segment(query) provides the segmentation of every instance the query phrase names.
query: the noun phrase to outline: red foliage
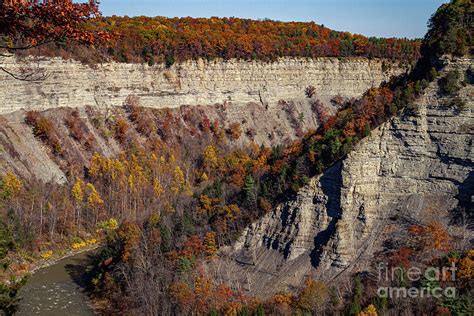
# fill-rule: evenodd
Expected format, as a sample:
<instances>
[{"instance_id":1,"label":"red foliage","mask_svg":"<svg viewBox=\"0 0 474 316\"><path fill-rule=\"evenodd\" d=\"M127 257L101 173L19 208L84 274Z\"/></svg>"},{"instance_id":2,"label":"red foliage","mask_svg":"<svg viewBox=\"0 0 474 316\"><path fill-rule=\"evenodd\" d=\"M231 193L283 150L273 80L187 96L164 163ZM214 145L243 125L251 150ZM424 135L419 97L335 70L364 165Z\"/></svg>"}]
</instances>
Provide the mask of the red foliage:
<instances>
[{"instance_id":1,"label":"red foliage","mask_svg":"<svg viewBox=\"0 0 474 316\"><path fill-rule=\"evenodd\" d=\"M146 62L150 64L159 62L171 66L174 62L202 58L244 59L275 60L282 56L305 57L341 57L358 56L394 59L413 62L419 58L420 42L415 40L369 38L344 32L337 32L311 22L283 22L267 20L263 21L235 18L215 18L207 19L199 18L133 17L113 17L92 20L86 28L97 32L107 30L118 34L117 39L110 43L110 49L105 53L122 62ZM66 48L73 55L78 54L73 46ZM51 50L52 55L59 52Z\"/></svg>"},{"instance_id":2,"label":"red foliage","mask_svg":"<svg viewBox=\"0 0 474 316\"><path fill-rule=\"evenodd\" d=\"M92 0L86 3L77 3L67 0L60 1L14 1L4 2L0 7L0 33L3 37L11 39L12 43L3 47L12 50L23 49L33 47L50 42L56 42L68 39L84 44L93 44L110 39L110 33L105 31L93 30L89 30L84 27L87 21L100 16L97 2Z\"/></svg>"},{"instance_id":3,"label":"red foliage","mask_svg":"<svg viewBox=\"0 0 474 316\"><path fill-rule=\"evenodd\" d=\"M397 267L401 266L407 269L410 267L410 256L413 254L413 250L409 248L405 247L403 247L394 252L390 258L390 265L393 267Z\"/></svg>"}]
</instances>

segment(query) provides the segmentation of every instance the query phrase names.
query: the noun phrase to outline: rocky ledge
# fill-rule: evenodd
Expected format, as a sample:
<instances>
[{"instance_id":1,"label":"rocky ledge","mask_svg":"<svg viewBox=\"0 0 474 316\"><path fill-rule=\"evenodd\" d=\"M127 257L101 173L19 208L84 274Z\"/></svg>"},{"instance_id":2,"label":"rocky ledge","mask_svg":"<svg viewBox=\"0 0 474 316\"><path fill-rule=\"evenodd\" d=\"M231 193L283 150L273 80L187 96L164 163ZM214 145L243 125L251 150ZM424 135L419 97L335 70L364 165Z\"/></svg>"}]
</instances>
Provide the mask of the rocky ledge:
<instances>
[{"instance_id":1,"label":"rocky ledge","mask_svg":"<svg viewBox=\"0 0 474 316\"><path fill-rule=\"evenodd\" d=\"M407 66L401 66L395 61L360 58L321 58L315 59L283 58L271 63L255 61L232 60L228 61L218 60L207 61L199 60L176 64L168 68L161 64L152 66L140 64L112 63L86 65L70 60L42 58L18 60L14 58L0 58L0 66L13 73L20 74L24 72L38 78L46 78L37 82L28 82L17 80L0 71L0 115L22 109L40 110L59 107L83 107L87 105L100 107L121 106L127 96L133 94L140 97L143 106L159 108L174 108L183 105L210 105L228 102L235 104L245 104L250 102L266 104L276 103L281 99L305 98L305 88L312 84L316 89L317 95L323 102L339 94L344 97L357 97L371 87L407 71Z\"/></svg>"}]
</instances>

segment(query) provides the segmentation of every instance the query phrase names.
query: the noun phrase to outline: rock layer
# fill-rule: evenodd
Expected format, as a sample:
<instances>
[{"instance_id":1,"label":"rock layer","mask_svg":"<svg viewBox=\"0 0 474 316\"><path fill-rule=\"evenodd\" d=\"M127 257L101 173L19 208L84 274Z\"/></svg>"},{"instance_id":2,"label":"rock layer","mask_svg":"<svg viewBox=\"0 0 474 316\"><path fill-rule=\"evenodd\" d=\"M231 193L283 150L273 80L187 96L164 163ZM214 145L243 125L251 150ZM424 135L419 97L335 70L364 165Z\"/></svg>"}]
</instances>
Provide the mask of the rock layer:
<instances>
[{"instance_id":1,"label":"rock layer","mask_svg":"<svg viewBox=\"0 0 474 316\"><path fill-rule=\"evenodd\" d=\"M226 270L227 280L255 295L263 293L267 295L283 290L298 288L307 276L313 276L330 281L337 279L343 272L353 270L359 263L370 262L371 255L380 248L385 229L391 224L397 224L397 218L411 219L418 222L428 222L433 219L449 222L449 212L459 206L472 210L472 200L474 188L474 154L473 150L474 132L474 87L468 84L458 94L467 103L463 111L450 106L452 98L438 96L438 84L432 83L423 96L417 101L418 113L394 118L373 131L370 136L360 142L348 157L328 170L322 175L311 179L310 183L299 192L296 199L281 205L245 230L239 241L223 252ZM473 59L461 59L446 66L444 72L457 68L462 74L473 65Z\"/></svg>"},{"instance_id":2,"label":"rock layer","mask_svg":"<svg viewBox=\"0 0 474 316\"><path fill-rule=\"evenodd\" d=\"M27 59L22 61L11 58L0 58L0 65L12 73L35 73L35 77L45 75L47 79L37 82L19 81L0 71L0 114L12 112L22 108L40 110L58 107L81 107L86 105L104 107L122 105L126 97L131 94L139 95L142 105L155 108L178 107L182 105L205 105L229 102L236 104L244 104L250 102L266 104L275 103L282 99L302 98L306 87L312 85L316 88L317 94L323 101L331 98L339 94L344 97L357 97L371 87L376 86L395 75L407 71L407 67L401 67L392 61L361 58L334 58L300 59L284 58L272 63L234 60L192 61L174 65L167 69L164 65L149 66L140 64L109 63L90 66L74 61L68 61L57 58Z\"/></svg>"}]
</instances>

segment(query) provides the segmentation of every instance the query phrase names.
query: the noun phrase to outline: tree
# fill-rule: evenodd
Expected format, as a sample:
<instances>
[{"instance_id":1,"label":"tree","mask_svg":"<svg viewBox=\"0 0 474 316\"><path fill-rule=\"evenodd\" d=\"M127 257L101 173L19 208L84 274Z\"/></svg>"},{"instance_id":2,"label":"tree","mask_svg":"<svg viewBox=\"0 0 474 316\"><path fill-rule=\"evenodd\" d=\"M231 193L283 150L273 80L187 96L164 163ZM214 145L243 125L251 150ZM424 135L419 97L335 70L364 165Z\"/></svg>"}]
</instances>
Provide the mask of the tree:
<instances>
[{"instance_id":1,"label":"tree","mask_svg":"<svg viewBox=\"0 0 474 316\"><path fill-rule=\"evenodd\" d=\"M9 284L4 283L0 283L0 310L6 315L13 315L17 313L19 305L21 299L19 296L19 292L21 288L26 284L27 279L25 276L24 278L11 280Z\"/></svg>"},{"instance_id":2,"label":"tree","mask_svg":"<svg viewBox=\"0 0 474 316\"><path fill-rule=\"evenodd\" d=\"M176 62L199 58L252 59L271 61L283 56L304 57L321 57L328 56L337 57L360 56L397 59L406 62L414 62L419 56L420 41L403 39L374 39L348 33L331 31L323 26L310 23L267 21L256 21L235 18L229 19L207 19L181 18L115 17L90 19L85 22L86 30L110 30L118 35L105 56L120 62L136 62L152 64L158 62L170 67ZM46 47L42 50L50 49L49 54L59 54L64 50L75 58L85 50L78 50L67 42L59 47ZM93 47L88 50L93 52Z\"/></svg>"},{"instance_id":3,"label":"tree","mask_svg":"<svg viewBox=\"0 0 474 316\"><path fill-rule=\"evenodd\" d=\"M370 304L366 309L358 314L358 316L378 316L377 310L373 304Z\"/></svg>"},{"instance_id":4,"label":"tree","mask_svg":"<svg viewBox=\"0 0 474 316\"><path fill-rule=\"evenodd\" d=\"M100 206L104 204L104 202L95 188L91 183L88 183L87 186L89 193L87 200L88 206L91 208L95 208Z\"/></svg>"},{"instance_id":5,"label":"tree","mask_svg":"<svg viewBox=\"0 0 474 316\"><path fill-rule=\"evenodd\" d=\"M92 45L107 41L111 38L110 33L96 30L90 30L84 27L87 21L99 17L101 14L98 8L98 1L91 0L86 3L75 3L71 0L59 0L51 1L2 1L0 4L0 57L6 57L17 51L24 50L43 45L47 43L69 40L88 45ZM17 79L31 81L44 80L47 76L41 73L37 70L18 74L13 73L0 66L0 70L8 74Z\"/></svg>"},{"instance_id":6,"label":"tree","mask_svg":"<svg viewBox=\"0 0 474 316\"><path fill-rule=\"evenodd\" d=\"M362 311L362 307L361 306L364 290L363 284L362 283L360 277L356 277L354 281L353 300L350 306L348 311L350 315L357 315Z\"/></svg>"},{"instance_id":7,"label":"tree","mask_svg":"<svg viewBox=\"0 0 474 316\"><path fill-rule=\"evenodd\" d=\"M430 19L428 25L428 31L424 39L423 44L421 49L422 53L425 57L440 57L446 54L451 54L461 56L467 54L470 47L474 45L474 38L473 34L472 21L474 10L471 0L451 0L450 3L443 4Z\"/></svg>"},{"instance_id":8,"label":"tree","mask_svg":"<svg viewBox=\"0 0 474 316\"><path fill-rule=\"evenodd\" d=\"M216 233L214 232L207 232L204 238L204 250L207 260L212 260L215 256L217 252L216 237Z\"/></svg>"},{"instance_id":9,"label":"tree","mask_svg":"<svg viewBox=\"0 0 474 316\"><path fill-rule=\"evenodd\" d=\"M7 172L2 178L0 182L0 198L10 198L15 196L22 190L23 186L22 182L11 172Z\"/></svg>"},{"instance_id":10,"label":"tree","mask_svg":"<svg viewBox=\"0 0 474 316\"><path fill-rule=\"evenodd\" d=\"M244 187L243 189L245 193L245 197L247 202L248 203L254 207L257 205L257 195L256 188L254 180L251 175L247 175L245 179Z\"/></svg>"},{"instance_id":11,"label":"tree","mask_svg":"<svg viewBox=\"0 0 474 316\"><path fill-rule=\"evenodd\" d=\"M305 287L299 295L296 303L299 308L307 312L315 314L321 314L325 306L329 299L329 292L326 284L320 281L316 281L312 279L307 279L305 282Z\"/></svg>"},{"instance_id":12,"label":"tree","mask_svg":"<svg viewBox=\"0 0 474 316\"><path fill-rule=\"evenodd\" d=\"M185 183L186 183L183 171L182 170L179 166L176 166L174 170L173 177L172 185L171 189L173 193L177 195L185 189Z\"/></svg>"},{"instance_id":13,"label":"tree","mask_svg":"<svg viewBox=\"0 0 474 316\"><path fill-rule=\"evenodd\" d=\"M219 159L217 150L215 146L211 145L208 145L204 151L203 156L203 162L206 169L209 175L219 167Z\"/></svg>"},{"instance_id":14,"label":"tree","mask_svg":"<svg viewBox=\"0 0 474 316\"><path fill-rule=\"evenodd\" d=\"M232 140L236 141L237 140L241 137L242 131L240 123L236 122L229 125L228 132L230 135Z\"/></svg>"},{"instance_id":15,"label":"tree","mask_svg":"<svg viewBox=\"0 0 474 316\"><path fill-rule=\"evenodd\" d=\"M460 75L458 70L453 70L449 72L448 72L444 78L440 79L440 85L441 91L443 94L450 95L455 95L461 88L459 84Z\"/></svg>"},{"instance_id":16,"label":"tree","mask_svg":"<svg viewBox=\"0 0 474 316\"><path fill-rule=\"evenodd\" d=\"M329 117L328 111L320 100L315 100L311 102L311 108L312 110L316 115L320 124L325 124Z\"/></svg>"},{"instance_id":17,"label":"tree","mask_svg":"<svg viewBox=\"0 0 474 316\"><path fill-rule=\"evenodd\" d=\"M81 204L83 202L84 198L84 194L83 190L84 184L82 180L78 178L76 178L76 180L72 188L71 193L72 194L74 199L77 204Z\"/></svg>"}]
</instances>

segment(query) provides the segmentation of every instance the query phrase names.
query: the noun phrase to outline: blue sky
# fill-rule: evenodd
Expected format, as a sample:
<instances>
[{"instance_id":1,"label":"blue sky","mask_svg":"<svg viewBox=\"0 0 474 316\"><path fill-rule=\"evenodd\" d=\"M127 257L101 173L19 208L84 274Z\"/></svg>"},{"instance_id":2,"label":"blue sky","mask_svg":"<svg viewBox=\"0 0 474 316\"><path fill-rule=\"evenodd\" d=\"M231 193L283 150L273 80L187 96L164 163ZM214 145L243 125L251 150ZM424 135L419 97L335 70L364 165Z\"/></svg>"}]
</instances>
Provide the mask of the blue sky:
<instances>
[{"instance_id":1,"label":"blue sky","mask_svg":"<svg viewBox=\"0 0 474 316\"><path fill-rule=\"evenodd\" d=\"M319 24L323 24L328 27L337 30L363 34L369 36L396 37L406 37L410 38L421 37L425 34L427 20L436 9L443 3L448 1L436 0L102 0L101 7L104 15L123 15L134 16L138 15L178 17L193 16L191 17L229 16L258 19L268 18L285 21L314 21Z\"/></svg>"}]
</instances>

